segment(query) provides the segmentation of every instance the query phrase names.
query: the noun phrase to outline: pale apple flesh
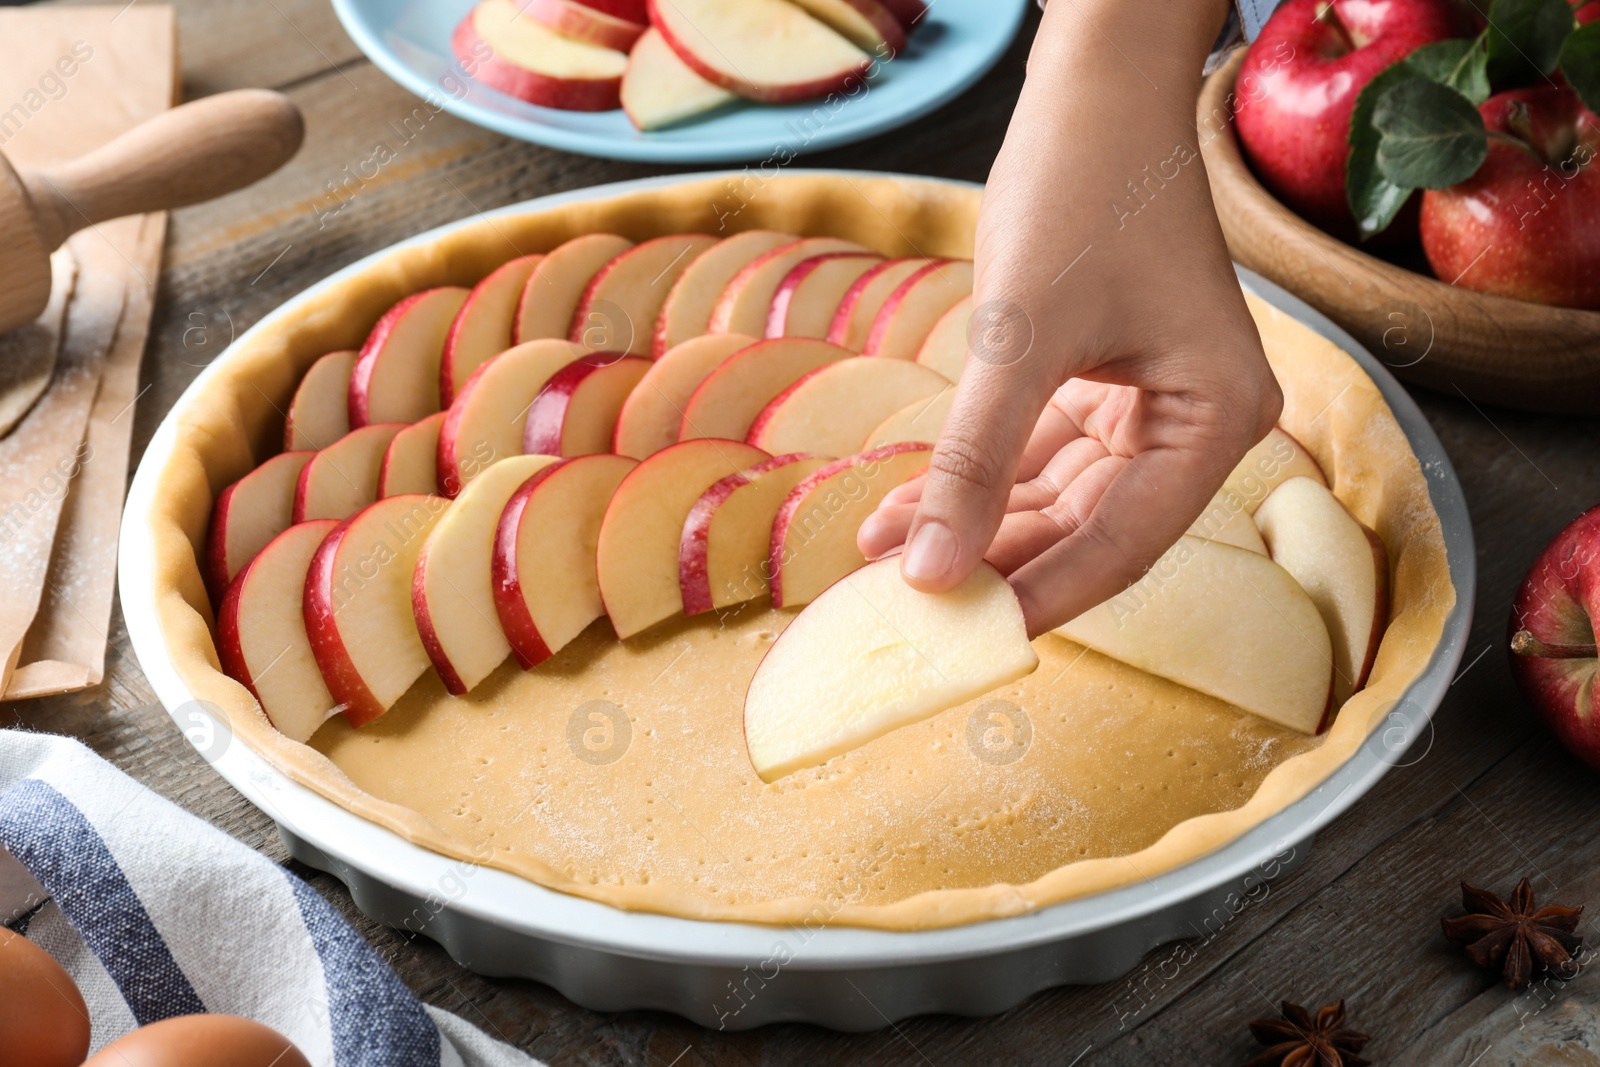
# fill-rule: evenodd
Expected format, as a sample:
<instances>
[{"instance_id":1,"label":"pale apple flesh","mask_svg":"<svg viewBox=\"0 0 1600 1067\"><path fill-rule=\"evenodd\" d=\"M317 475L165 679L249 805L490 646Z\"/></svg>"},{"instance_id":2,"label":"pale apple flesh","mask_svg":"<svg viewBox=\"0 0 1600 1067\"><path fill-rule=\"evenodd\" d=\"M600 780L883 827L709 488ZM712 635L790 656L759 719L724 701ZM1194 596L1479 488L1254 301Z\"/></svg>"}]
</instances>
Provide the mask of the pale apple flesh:
<instances>
[{"instance_id":1,"label":"pale apple flesh","mask_svg":"<svg viewBox=\"0 0 1600 1067\"><path fill-rule=\"evenodd\" d=\"M898 559L890 558L862 567L826 590L790 623L767 652L750 683L744 706L745 739L752 764L762 781L771 782L805 768L817 766L899 728L919 722L1030 674L1040 663L1027 637L1021 606L1007 581L986 562L952 590L937 595L918 591L903 582Z\"/></svg>"},{"instance_id":2,"label":"pale apple flesh","mask_svg":"<svg viewBox=\"0 0 1600 1067\"><path fill-rule=\"evenodd\" d=\"M621 87L621 105L635 128L643 132L659 129L705 115L738 100L738 96L706 80L681 60L653 26L645 32L632 49Z\"/></svg>"},{"instance_id":3,"label":"pale apple flesh","mask_svg":"<svg viewBox=\"0 0 1600 1067\"><path fill-rule=\"evenodd\" d=\"M345 519L376 500L379 476L384 456L393 439L408 424L386 423L360 427L313 456L300 471L293 498L293 523L318 519Z\"/></svg>"},{"instance_id":4,"label":"pale apple flesh","mask_svg":"<svg viewBox=\"0 0 1600 1067\"><path fill-rule=\"evenodd\" d=\"M750 230L728 237L696 259L675 282L657 318L652 352L657 358L678 345L708 333L711 316L723 293L732 281L749 264L777 248L795 243L798 239L794 235L772 230ZM740 332L732 329L717 332Z\"/></svg>"},{"instance_id":5,"label":"pale apple flesh","mask_svg":"<svg viewBox=\"0 0 1600 1067\"><path fill-rule=\"evenodd\" d=\"M1303 445L1280 427L1274 427L1265 437L1248 451L1225 480L1223 487L1244 502L1247 510L1253 515L1269 493L1279 485L1293 477L1306 477L1324 486L1328 484L1319 463Z\"/></svg>"},{"instance_id":6,"label":"pale apple flesh","mask_svg":"<svg viewBox=\"0 0 1600 1067\"><path fill-rule=\"evenodd\" d=\"M826 339L856 353L862 352L866 346L873 323L884 304L903 282L933 261L925 257L888 260L875 266L856 281L840 301Z\"/></svg>"},{"instance_id":7,"label":"pale apple flesh","mask_svg":"<svg viewBox=\"0 0 1600 1067\"><path fill-rule=\"evenodd\" d=\"M740 333L755 336L765 335L770 310L780 285L793 269L805 260L822 255L847 252L861 253L868 251L854 242L835 238L804 238L773 248L749 262L729 281L713 307L706 328L709 333Z\"/></svg>"},{"instance_id":8,"label":"pale apple flesh","mask_svg":"<svg viewBox=\"0 0 1600 1067\"><path fill-rule=\"evenodd\" d=\"M624 402L618 416L611 452L642 460L678 441L685 409L695 389L718 367L739 351L757 342L755 338L734 334L704 335L685 341L657 357Z\"/></svg>"},{"instance_id":9,"label":"pale apple flesh","mask_svg":"<svg viewBox=\"0 0 1600 1067\"><path fill-rule=\"evenodd\" d=\"M354 349L329 353L315 361L302 378L288 409L285 431L284 451L314 450L327 447L350 430L348 399L349 380L358 355Z\"/></svg>"},{"instance_id":10,"label":"pale apple flesh","mask_svg":"<svg viewBox=\"0 0 1600 1067\"><path fill-rule=\"evenodd\" d=\"M555 373L532 402L525 419L523 452L568 457L609 452L622 405L651 365L650 360L611 353L591 353Z\"/></svg>"},{"instance_id":11,"label":"pale apple flesh","mask_svg":"<svg viewBox=\"0 0 1600 1067\"><path fill-rule=\"evenodd\" d=\"M398 431L388 445L380 465L377 490L377 499L396 495L433 493L437 484L437 460L439 433L447 413L440 412Z\"/></svg>"},{"instance_id":12,"label":"pale apple flesh","mask_svg":"<svg viewBox=\"0 0 1600 1067\"><path fill-rule=\"evenodd\" d=\"M489 274L472 289L451 325L442 350L439 387L442 407L448 407L471 374L483 363L511 347L514 321L528 279L543 258L539 255L528 255L511 260Z\"/></svg>"},{"instance_id":13,"label":"pale apple flesh","mask_svg":"<svg viewBox=\"0 0 1600 1067\"><path fill-rule=\"evenodd\" d=\"M1256 522L1252 518L1243 500L1228 489L1219 489L1200 516L1196 518L1187 531L1189 535L1232 545L1264 556L1270 554Z\"/></svg>"},{"instance_id":14,"label":"pale apple flesh","mask_svg":"<svg viewBox=\"0 0 1600 1067\"><path fill-rule=\"evenodd\" d=\"M797 5L868 53L887 59L903 50L906 43L906 29L880 0L791 0Z\"/></svg>"},{"instance_id":15,"label":"pale apple flesh","mask_svg":"<svg viewBox=\"0 0 1600 1067\"><path fill-rule=\"evenodd\" d=\"M470 292L462 287L441 287L414 294L399 302L381 317L363 346L351 373L348 398L351 427L393 422L412 423L442 409L439 384L442 350L451 325Z\"/></svg>"},{"instance_id":16,"label":"pale apple flesh","mask_svg":"<svg viewBox=\"0 0 1600 1067\"><path fill-rule=\"evenodd\" d=\"M770 401L753 420L745 439L772 455L808 450L830 455L846 455L858 450L874 429L895 413L918 401L926 402L952 386L941 374L913 362L856 356L830 364L803 377Z\"/></svg>"},{"instance_id":17,"label":"pale apple flesh","mask_svg":"<svg viewBox=\"0 0 1600 1067\"><path fill-rule=\"evenodd\" d=\"M567 338L578 302L599 270L633 245L630 240L615 234L584 234L563 243L546 255L530 275L519 303L515 322L514 339L519 345L534 340Z\"/></svg>"},{"instance_id":18,"label":"pale apple flesh","mask_svg":"<svg viewBox=\"0 0 1600 1067\"><path fill-rule=\"evenodd\" d=\"M701 234L680 234L648 240L619 254L595 274L575 308L568 339L591 351L607 351L646 356L650 352L657 317L674 282L698 256L717 243L717 238Z\"/></svg>"},{"instance_id":19,"label":"pale apple flesh","mask_svg":"<svg viewBox=\"0 0 1600 1067\"><path fill-rule=\"evenodd\" d=\"M303 612L303 589L311 560L324 539L338 524L330 519L294 525L272 540L232 582L218 612L218 653L224 672L249 689L274 727L292 740L305 743L338 708L324 681L307 636Z\"/></svg>"},{"instance_id":20,"label":"pale apple flesh","mask_svg":"<svg viewBox=\"0 0 1600 1067\"><path fill-rule=\"evenodd\" d=\"M1286 570L1263 555L1214 541L1184 535L1140 580L1124 592L1059 627L1055 633L1106 656L1226 702L1246 712L1309 736L1316 733L1325 720L1334 681L1332 645L1326 624L1313 601Z\"/></svg>"},{"instance_id":21,"label":"pale apple flesh","mask_svg":"<svg viewBox=\"0 0 1600 1067\"><path fill-rule=\"evenodd\" d=\"M906 360L914 360L937 322L958 302L971 295L973 284L973 262L966 260L947 260L928 264L903 282L887 299L874 320L863 351L864 356Z\"/></svg>"},{"instance_id":22,"label":"pale apple flesh","mask_svg":"<svg viewBox=\"0 0 1600 1067\"><path fill-rule=\"evenodd\" d=\"M866 52L785 0L649 0L650 20L685 63L711 82L752 100L780 103L826 95L863 79L873 60Z\"/></svg>"},{"instance_id":23,"label":"pale apple flesh","mask_svg":"<svg viewBox=\"0 0 1600 1067\"><path fill-rule=\"evenodd\" d=\"M866 450L903 442L916 442L931 445L937 441L952 408L956 393L954 385L948 385L940 391L927 398L919 398L887 418L870 432L861 448Z\"/></svg>"},{"instance_id":24,"label":"pale apple flesh","mask_svg":"<svg viewBox=\"0 0 1600 1067\"><path fill-rule=\"evenodd\" d=\"M492 578L492 562L497 526L507 502L528 479L557 461L553 456L527 455L502 459L466 486L428 536L417 562L412 584L412 607L422 644L447 689L452 695L464 695L486 679L512 651L497 615Z\"/></svg>"},{"instance_id":25,"label":"pale apple flesh","mask_svg":"<svg viewBox=\"0 0 1600 1067\"><path fill-rule=\"evenodd\" d=\"M253 557L294 522L296 487L302 470L317 454L310 451L284 452L271 458L222 491L214 504L207 536L205 578L214 603L223 595L231 581Z\"/></svg>"},{"instance_id":26,"label":"pale apple flesh","mask_svg":"<svg viewBox=\"0 0 1600 1067\"><path fill-rule=\"evenodd\" d=\"M588 44L624 52L634 48L647 28L643 23L618 17L576 0L519 0L521 13L561 36Z\"/></svg>"},{"instance_id":27,"label":"pale apple flesh","mask_svg":"<svg viewBox=\"0 0 1600 1067\"><path fill-rule=\"evenodd\" d=\"M953 382L959 381L969 350L969 336L974 298L969 294L958 301L938 319L924 341L916 356L916 362L938 372Z\"/></svg>"},{"instance_id":28,"label":"pale apple flesh","mask_svg":"<svg viewBox=\"0 0 1600 1067\"><path fill-rule=\"evenodd\" d=\"M637 464L634 460L614 455L591 455L557 462L532 475L509 499L497 524L491 572L495 607L505 636L523 669L530 669L553 655L604 614L595 562L602 519L619 484Z\"/></svg>"},{"instance_id":29,"label":"pale apple flesh","mask_svg":"<svg viewBox=\"0 0 1600 1067\"><path fill-rule=\"evenodd\" d=\"M620 85L628 60L625 52L563 36L521 13L514 0L481 0L456 27L451 43L455 57L480 83L533 105L579 111L608 111L620 106Z\"/></svg>"},{"instance_id":30,"label":"pale apple flesh","mask_svg":"<svg viewBox=\"0 0 1600 1067\"><path fill-rule=\"evenodd\" d=\"M801 261L780 282L770 306L765 333L767 337L806 337L825 339L840 302L855 282L884 258L870 253L845 252L820 255Z\"/></svg>"},{"instance_id":31,"label":"pale apple flesh","mask_svg":"<svg viewBox=\"0 0 1600 1067\"><path fill-rule=\"evenodd\" d=\"M684 407L679 433L681 441L699 438L745 439L756 417L776 397L811 372L850 357L851 353L826 342L807 338L784 338L764 341L745 347L713 370L695 390Z\"/></svg>"}]
</instances>

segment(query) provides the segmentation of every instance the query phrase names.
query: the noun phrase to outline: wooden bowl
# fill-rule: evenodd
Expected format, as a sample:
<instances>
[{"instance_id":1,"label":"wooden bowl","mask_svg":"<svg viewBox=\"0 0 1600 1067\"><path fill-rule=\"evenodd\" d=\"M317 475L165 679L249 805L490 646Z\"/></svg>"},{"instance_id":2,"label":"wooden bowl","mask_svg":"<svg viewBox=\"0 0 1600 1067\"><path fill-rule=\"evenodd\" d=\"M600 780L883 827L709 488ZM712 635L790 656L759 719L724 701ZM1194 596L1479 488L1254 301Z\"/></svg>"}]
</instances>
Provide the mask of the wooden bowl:
<instances>
[{"instance_id":1,"label":"wooden bowl","mask_svg":"<svg viewBox=\"0 0 1600 1067\"><path fill-rule=\"evenodd\" d=\"M1600 312L1559 308L1473 292L1381 260L1327 234L1295 215L1266 191L1243 160L1232 126L1230 98L1244 54L1242 50L1205 82L1199 102L1198 126L1215 205L1233 258L1298 295L1346 329L1402 379L1479 402L1552 413L1593 414L1600 412Z\"/></svg>"}]
</instances>

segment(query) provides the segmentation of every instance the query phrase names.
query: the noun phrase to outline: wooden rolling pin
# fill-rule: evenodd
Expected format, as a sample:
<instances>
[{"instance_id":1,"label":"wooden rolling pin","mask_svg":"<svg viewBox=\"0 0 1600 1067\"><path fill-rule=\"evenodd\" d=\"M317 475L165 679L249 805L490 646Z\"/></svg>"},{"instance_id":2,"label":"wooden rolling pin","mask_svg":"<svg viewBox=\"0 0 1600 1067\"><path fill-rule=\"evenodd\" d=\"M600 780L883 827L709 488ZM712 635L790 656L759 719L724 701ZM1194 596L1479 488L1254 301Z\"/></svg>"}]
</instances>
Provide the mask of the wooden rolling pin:
<instances>
[{"instance_id":1,"label":"wooden rolling pin","mask_svg":"<svg viewBox=\"0 0 1600 1067\"><path fill-rule=\"evenodd\" d=\"M18 172L0 154L0 332L34 320L47 305L51 284L50 253L75 232L87 226L125 216L182 207L236 191L272 173L295 154L302 142L303 126L299 111L284 95L265 90L238 90L205 98L157 115L79 159L46 169Z\"/></svg>"}]
</instances>

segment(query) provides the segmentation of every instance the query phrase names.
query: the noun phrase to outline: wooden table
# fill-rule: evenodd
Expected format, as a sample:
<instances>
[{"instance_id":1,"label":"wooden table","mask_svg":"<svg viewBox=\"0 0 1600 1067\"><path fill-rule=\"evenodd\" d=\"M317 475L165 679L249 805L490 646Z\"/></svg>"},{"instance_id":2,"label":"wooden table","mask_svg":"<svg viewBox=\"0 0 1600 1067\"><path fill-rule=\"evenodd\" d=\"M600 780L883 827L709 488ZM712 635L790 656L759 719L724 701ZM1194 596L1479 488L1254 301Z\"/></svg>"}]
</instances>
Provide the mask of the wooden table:
<instances>
[{"instance_id":1,"label":"wooden table","mask_svg":"<svg viewBox=\"0 0 1600 1067\"><path fill-rule=\"evenodd\" d=\"M1320 836L1307 861L1211 939L1157 950L1121 982L1041 993L1000 1018L921 1017L874 1034L847 1036L798 1025L721 1035L657 1013L592 1014L534 982L485 980L453 964L439 947L367 921L333 877L290 863L358 927L422 999L453 1011L552 1064L984 1063L1109 1064L1238 1063L1254 1049L1243 1021L1272 1012L1280 998L1313 1005L1348 997L1353 1024L1375 1035L1368 1056L1392 1064L1600 1064L1600 975L1586 973L1564 987L1513 995L1470 966L1439 934L1438 917L1457 912L1460 878L1503 892L1526 873L1543 901L1600 900L1600 780L1562 752L1515 693L1506 667L1505 622L1512 593L1539 547L1600 495L1600 435L1595 422L1512 414L1450 394L1418 398L1457 466L1474 516L1480 569L1477 614L1464 665L1415 764L1396 770ZM177 0L186 98L247 86L276 87L293 97L307 116L307 143L293 164L253 190L174 214L137 413L135 457L186 385L237 334L301 289L358 258L421 230L528 197L670 170L590 159L524 145L430 110L363 59L324 0ZM0 725L72 734L151 788L280 862L290 862L272 824L203 763L157 704L134 659L118 614L106 684L82 694L0 707ZM983 180L995 155L1022 78L1034 20L997 70L961 99L911 128L804 163ZM382 143L395 156L372 177L357 171Z\"/></svg>"}]
</instances>

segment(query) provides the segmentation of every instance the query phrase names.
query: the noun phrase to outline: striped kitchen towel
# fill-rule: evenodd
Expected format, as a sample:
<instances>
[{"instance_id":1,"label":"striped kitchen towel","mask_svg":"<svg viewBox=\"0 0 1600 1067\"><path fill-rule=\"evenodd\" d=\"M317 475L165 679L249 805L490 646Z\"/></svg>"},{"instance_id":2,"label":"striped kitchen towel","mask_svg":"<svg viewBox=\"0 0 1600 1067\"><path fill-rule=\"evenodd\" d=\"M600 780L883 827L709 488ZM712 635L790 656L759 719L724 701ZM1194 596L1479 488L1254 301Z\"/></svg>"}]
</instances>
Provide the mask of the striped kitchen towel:
<instances>
[{"instance_id":1,"label":"striped kitchen towel","mask_svg":"<svg viewBox=\"0 0 1600 1067\"><path fill-rule=\"evenodd\" d=\"M250 1017L284 1034L318 1067L523 1067L537 1062L446 1012L420 1003L361 936L307 884L258 853L138 784L74 740L43 734L0 730L0 921L44 948L73 976L90 1008L93 1050L147 1022L206 1011Z\"/></svg>"}]
</instances>

